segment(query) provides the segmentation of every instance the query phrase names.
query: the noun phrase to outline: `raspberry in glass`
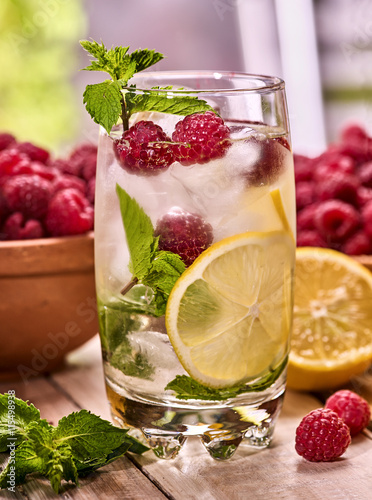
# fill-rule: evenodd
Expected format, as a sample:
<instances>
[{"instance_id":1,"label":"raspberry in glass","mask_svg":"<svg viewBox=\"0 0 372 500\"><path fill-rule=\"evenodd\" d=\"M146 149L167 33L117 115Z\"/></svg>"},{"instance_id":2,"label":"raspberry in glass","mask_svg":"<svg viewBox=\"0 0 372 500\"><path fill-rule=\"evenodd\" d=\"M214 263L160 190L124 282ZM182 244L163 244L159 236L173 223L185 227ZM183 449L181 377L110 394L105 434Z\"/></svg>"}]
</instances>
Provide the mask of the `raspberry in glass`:
<instances>
[{"instance_id":1,"label":"raspberry in glass","mask_svg":"<svg viewBox=\"0 0 372 500\"><path fill-rule=\"evenodd\" d=\"M169 167L174 161L174 155L171 143L171 139L166 135L160 126L150 121L143 120L138 122L123 133L122 137L114 142L114 152L122 168L128 172L143 175L150 175L155 174Z\"/></svg>"},{"instance_id":2,"label":"raspberry in glass","mask_svg":"<svg viewBox=\"0 0 372 500\"><path fill-rule=\"evenodd\" d=\"M187 267L190 266L199 255L210 246L213 240L213 233L212 226L206 222L198 215L187 212L178 207L174 207L158 221L155 230L155 236L159 236L159 250L170 251L179 255Z\"/></svg>"},{"instance_id":3,"label":"raspberry in glass","mask_svg":"<svg viewBox=\"0 0 372 500\"><path fill-rule=\"evenodd\" d=\"M210 160L223 157L230 145L229 137L230 133L229 127L225 125L223 119L210 110L204 113L195 113L187 116L176 124L175 129L172 135L172 139L176 144L173 145L173 152L177 161L186 166L196 163L204 163Z\"/></svg>"},{"instance_id":4,"label":"raspberry in glass","mask_svg":"<svg viewBox=\"0 0 372 500\"><path fill-rule=\"evenodd\" d=\"M13 177L9 177L3 185L3 194L9 208L13 212L21 212L26 218L41 219L46 213L51 195L51 183L37 175L18 175Z\"/></svg>"},{"instance_id":5,"label":"raspberry in glass","mask_svg":"<svg viewBox=\"0 0 372 500\"><path fill-rule=\"evenodd\" d=\"M259 186L269 184L275 181L280 175L283 169L286 164L289 147L288 143L282 138L268 138L264 136L255 136L246 140L251 142L256 154L255 163L253 167L244 174L250 186Z\"/></svg>"},{"instance_id":6,"label":"raspberry in glass","mask_svg":"<svg viewBox=\"0 0 372 500\"><path fill-rule=\"evenodd\" d=\"M44 235L44 230L42 225L39 220L32 219L26 220L23 214L19 212L15 212L9 216L4 223L2 230L1 239L8 240L21 240L42 238Z\"/></svg>"},{"instance_id":7,"label":"raspberry in glass","mask_svg":"<svg viewBox=\"0 0 372 500\"><path fill-rule=\"evenodd\" d=\"M338 241L343 241L357 229L360 223L360 216L357 210L351 205L339 200L328 200L318 204L314 219L314 223L315 227L320 234L327 242Z\"/></svg>"},{"instance_id":8,"label":"raspberry in glass","mask_svg":"<svg viewBox=\"0 0 372 500\"><path fill-rule=\"evenodd\" d=\"M26 155L33 161L37 161L45 164L49 160L50 154L48 151L29 142L25 142L21 143L17 143L15 147L18 151Z\"/></svg>"},{"instance_id":9,"label":"raspberry in glass","mask_svg":"<svg viewBox=\"0 0 372 500\"><path fill-rule=\"evenodd\" d=\"M354 436L363 430L369 422L371 417L371 411L368 402L363 398L357 394L349 390L339 390L329 397L326 402L325 407L335 412L344 422L350 428L350 435Z\"/></svg>"},{"instance_id":10,"label":"raspberry in glass","mask_svg":"<svg viewBox=\"0 0 372 500\"><path fill-rule=\"evenodd\" d=\"M339 416L333 411L329 409L317 409L312 411L303 418L296 430L295 448L298 454L307 460L313 462L322 462L333 461L342 455L346 450L351 442L351 438L349 428Z\"/></svg>"},{"instance_id":11,"label":"raspberry in glass","mask_svg":"<svg viewBox=\"0 0 372 500\"><path fill-rule=\"evenodd\" d=\"M81 234L89 231L93 229L94 215L94 210L82 192L76 189L69 188L57 192L50 201L45 220L45 225L50 236L63 236Z\"/></svg>"}]
</instances>

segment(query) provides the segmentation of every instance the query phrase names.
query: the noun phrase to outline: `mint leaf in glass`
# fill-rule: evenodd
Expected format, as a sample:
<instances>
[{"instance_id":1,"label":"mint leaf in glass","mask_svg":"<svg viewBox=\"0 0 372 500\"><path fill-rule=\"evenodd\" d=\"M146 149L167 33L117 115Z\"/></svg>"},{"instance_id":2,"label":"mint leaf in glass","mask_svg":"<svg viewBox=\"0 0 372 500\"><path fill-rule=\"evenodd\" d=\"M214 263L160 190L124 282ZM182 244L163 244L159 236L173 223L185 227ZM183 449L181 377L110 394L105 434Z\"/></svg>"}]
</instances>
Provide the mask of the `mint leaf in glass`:
<instances>
[{"instance_id":1,"label":"mint leaf in glass","mask_svg":"<svg viewBox=\"0 0 372 500\"><path fill-rule=\"evenodd\" d=\"M185 270L185 265L179 255L172 252L158 250L158 237L154 237L154 229L150 218L139 205L135 199L131 198L124 189L117 185L116 190L119 199L120 209L130 255L129 269L132 274L131 281L120 291L124 296L135 285L140 283L150 287L154 293L154 302L156 307L155 316L162 316L165 312L167 299L174 285L177 280Z\"/></svg>"}]
</instances>

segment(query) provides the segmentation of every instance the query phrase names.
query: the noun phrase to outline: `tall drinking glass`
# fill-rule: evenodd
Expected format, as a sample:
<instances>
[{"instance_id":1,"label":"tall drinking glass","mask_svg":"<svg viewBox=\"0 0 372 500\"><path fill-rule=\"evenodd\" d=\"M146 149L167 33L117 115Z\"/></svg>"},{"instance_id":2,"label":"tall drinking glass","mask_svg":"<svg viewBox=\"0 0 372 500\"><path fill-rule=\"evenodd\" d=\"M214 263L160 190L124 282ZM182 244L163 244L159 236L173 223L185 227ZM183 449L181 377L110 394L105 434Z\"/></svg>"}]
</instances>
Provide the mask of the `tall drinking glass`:
<instances>
[{"instance_id":1,"label":"tall drinking glass","mask_svg":"<svg viewBox=\"0 0 372 500\"><path fill-rule=\"evenodd\" d=\"M293 160L291 151L284 82L280 78L236 73L196 72L146 72L135 78L136 89L128 88L139 99L152 99L153 87L164 88L163 97L169 100L169 113L154 111L132 114L127 133L115 127L110 136L102 129L100 134L97 173L95 236L96 281L102 350L107 393L113 417L117 424L129 428L136 437L142 436L158 457L169 458L176 456L189 436L197 436L213 458L226 459L241 445L261 448L269 445L284 395L292 316L293 274L295 259L295 206ZM182 106L174 106L174 96L187 105L204 102L212 111L182 116Z\"/></svg>"}]
</instances>

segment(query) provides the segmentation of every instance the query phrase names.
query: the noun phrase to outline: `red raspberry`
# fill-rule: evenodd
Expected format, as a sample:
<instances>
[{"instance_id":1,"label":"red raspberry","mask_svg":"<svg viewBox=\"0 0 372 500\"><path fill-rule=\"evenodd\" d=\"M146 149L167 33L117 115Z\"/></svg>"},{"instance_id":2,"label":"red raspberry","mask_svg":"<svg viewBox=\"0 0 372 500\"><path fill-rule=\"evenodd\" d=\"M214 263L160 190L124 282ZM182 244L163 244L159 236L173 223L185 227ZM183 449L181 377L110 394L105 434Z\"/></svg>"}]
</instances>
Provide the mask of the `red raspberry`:
<instances>
[{"instance_id":1,"label":"red raspberry","mask_svg":"<svg viewBox=\"0 0 372 500\"><path fill-rule=\"evenodd\" d=\"M361 165L358 170L358 175L363 186L367 187L368 188L372 188L372 161L371 161Z\"/></svg>"},{"instance_id":2,"label":"red raspberry","mask_svg":"<svg viewBox=\"0 0 372 500\"><path fill-rule=\"evenodd\" d=\"M49 163L50 167L57 169L60 173L65 174L72 175L78 177L80 173L80 164L72 162L72 161L59 158Z\"/></svg>"},{"instance_id":3,"label":"red raspberry","mask_svg":"<svg viewBox=\"0 0 372 500\"><path fill-rule=\"evenodd\" d=\"M47 214L45 220L46 227L50 235L55 236L62 236L80 234L90 231L93 227L93 223L94 213L93 209L83 194L79 191L75 189L65 189L56 193L50 202Z\"/></svg>"},{"instance_id":4,"label":"red raspberry","mask_svg":"<svg viewBox=\"0 0 372 500\"><path fill-rule=\"evenodd\" d=\"M25 154L33 161L37 161L46 164L50 156L48 151L29 142L24 142L22 143L18 143L15 147L18 151Z\"/></svg>"},{"instance_id":5,"label":"red raspberry","mask_svg":"<svg viewBox=\"0 0 372 500\"><path fill-rule=\"evenodd\" d=\"M246 140L251 142L255 152L256 160L253 168L247 171L245 175L250 185L255 186L265 185L274 181L278 178L286 164L288 154L287 147L283 143L282 138L278 139L274 138L268 138L264 136L260 137L252 137Z\"/></svg>"},{"instance_id":6,"label":"red raspberry","mask_svg":"<svg viewBox=\"0 0 372 500\"><path fill-rule=\"evenodd\" d=\"M296 437L295 448L298 454L307 460L313 462L323 462L332 461L339 457L345 452L351 441L350 432L348 427L336 413L329 409L317 409L312 411L303 418L296 430Z\"/></svg>"},{"instance_id":7,"label":"red raspberry","mask_svg":"<svg viewBox=\"0 0 372 500\"><path fill-rule=\"evenodd\" d=\"M48 204L50 199L51 187L50 182L36 175L18 175L7 179L3 186L3 193L8 206L11 211L19 211L27 218L41 219L45 214L48 208Z\"/></svg>"},{"instance_id":8,"label":"red raspberry","mask_svg":"<svg viewBox=\"0 0 372 500\"><path fill-rule=\"evenodd\" d=\"M43 164L44 163L36 162L32 162L30 165L31 173L32 173L50 181L52 181L56 179L60 174L59 170L52 166Z\"/></svg>"},{"instance_id":9,"label":"red raspberry","mask_svg":"<svg viewBox=\"0 0 372 500\"><path fill-rule=\"evenodd\" d=\"M372 238L372 201L370 201L362 207L361 216L362 214L362 220L366 234L371 238Z\"/></svg>"},{"instance_id":10,"label":"red raspberry","mask_svg":"<svg viewBox=\"0 0 372 500\"><path fill-rule=\"evenodd\" d=\"M72 167L76 173L75 175L79 175L86 180L88 180L94 176L96 172L97 152L97 146L93 144L86 143L81 145L74 149L70 155L69 160L70 164L72 164Z\"/></svg>"},{"instance_id":11,"label":"red raspberry","mask_svg":"<svg viewBox=\"0 0 372 500\"><path fill-rule=\"evenodd\" d=\"M372 201L372 188L367 188L363 186L360 186L358 190L357 196L358 198L358 204L360 208L369 202Z\"/></svg>"},{"instance_id":12,"label":"red raspberry","mask_svg":"<svg viewBox=\"0 0 372 500\"><path fill-rule=\"evenodd\" d=\"M3 150L14 144L15 144L15 138L12 134L6 133L1 133L0 136L0 150Z\"/></svg>"},{"instance_id":13,"label":"red raspberry","mask_svg":"<svg viewBox=\"0 0 372 500\"><path fill-rule=\"evenodd\" d=\"M335 172L331 177L322 179L324 180L318 184L317 189L318 198L323 201L327 200L338 199L353 205L358 205L358 189L360 184L358 178L354 175L349 175L339 172Z\"/></svg>"},{"instance_id":14,"label":"red raspberry","mask_svg":"<svg viewBox=\"0 0 372 500\"><path fill-rule=\"evenodd\" d=\"M314 230L306 230L302 231L299 231L297 235L297 246L299 247L308 246L317 247L321 247L326 248L327 244L324 239L320 236L318 232Z\"/></svg>"},{"instance_id":15,"label":"red raspberry","mask_svg":"<svg viewBox=\"0 0 372 500\"><path fill-rule=\"evenodd\" d=\"M53 194L64 189L74 188L85 194L86 188L86 183L81 179L72 175L61 175L56 178L52 184L52 190Z\"/></svg>"},{"instance_id":16,"label":"red raspberry","mask_svg":"<svg viewBox=\"0 0 372 500\"><path fill-rule=\"evenodd\" d=\"M121 139L114 142L114 152L119 162L123 169L131 173L135 173L143 175L149 175L157 173L169 167L174 161L174 156L170 138L164 132L161 127L150 121L142 120L123 133Z\"/></svg>"},{"instance_id":17,"label":"red raspberry","mask_svg":"<svg viewBox=\"0 0 372 500\"><path fill-rule=\"evenodd\" d=\"M307 206L302 209L297 215L297 226L298 230L310 230L315 228L315 223L314 223L316 212L317 214L318 206L317 202Z\"/></svg>"},{"instance_id":18,"label":"red raspberry","mask_svg":"<svg viewBox=\"0 0 372 500\"><path fill-rule=\"evenodd\" d=\"M371 411L368 402L357 394L348 390L339 390L329 397L326 402L325 407L335 412L344 422L350 428L350 435L354 436L364 429L367 425L371 417Z\"/></svg>"},{"instance_id":19,"label":"red raspberry","mask_svg":"<svg viewBox=\"0 0 372 500\"><path fill-rule=\"evenodd\" d=\"M37 220L32 219L25 221L23 214L19 212L15 212L7 218L4 224L2 231L2 238L6 240L18 240L33 239L42 238L44 235L44 231L41 223Z\"/></svg>"},{"instance_id":20,"label":"red raspberry","mask_svg":"<svg viewBox=\"0 0 372 500\"><path fill-rule=\"evenodd\" d=\"M94 206L95 198L95 193L96 179L97 178L93 177L87 182L86 189L86 196L90 203Z\"/></svg>"},{"instance_id":21,"label":"red raspberry","mask_svg":"<svg viewBox=\"0 0 372 500\"><path fill-rule=\"evenodd\" d=\"M176 124L175 129L172 135L172 139L176 143L173 148L175 159L183 165L190 165L196 163L205 163L212 159L223 157L230 145L229 137L230 129L225 125L223 120L212 111L208 111L204 113L195 113L187 116Z\"/></svg>"},{"instance_id":22,"label":"red raspberry","mask_svg":"<svg viewBox=\"0 0 372 500\"><path fill-rule=\"evenodd\" d=\"M354 123L356 124L350 124L344 127L343 131L341 133L341 142L347 142L351 140L363 140L368 138L368 136L364 128L363 128L358 124Z\"/></svg>"},{"instance_id":23,"label":"red raspberry","mask_svg":"<svg viewBox=\"0 0 372 500\"><path fill-rule=\"evenodd\" d=\"M314 202L316 197L315 193L314 184L311 182L307 182L298 182L296 185L296 207L298 211Z\"/></svg>"},{"instance_id":24,"label":"red raspberry","mask_svg":"<svg viewBox=\"0 0 372 500\"><path fill-rule=\"evenodd\" d=\"M352 206L340 200L329 200L318 204L317 212L316 212L314 220L315 227L323 238L328 242L335 242L344 240L354 232L360 223L360 217L356 209Z\"/></svg>"},{"instance_id":25,"label":"red raspberry","mask_svg":"<svg viewBox=\"0 0 372 500\"><path fill-rule=\"evenodd\" d=\"M316 163L316 167L314 173L314 181L321 183L327 178L332 176L336 173L340 172L344 174L355 174L355 161L348 156L343 155L336 153L326 153L319 157Z\"/></svg>"},{"instance_id":26,"label":"red raspberry","mask_svg":"<svg viewBox=\"0 0 372 500\"><path fill-rule=\"evenodd\" d=\"M156 223L155 236L159 236L159 250L170 251L179 255L182 259L186 266L190 266L197 257L206 249L210 246L213 240L213 231L211 225L207 223L198 215L189 213L177 207L174 207Z\"/></svg>"},{"instance_id":27,"label":"red raspberry","mask_svg":"<svg viewBox=\"0 0 372 500\"><path fill-rule=\"evenodd\" d=\"M363 231L358 231L349 237L348 239L341 248L341 251L349 255L364 255L372 253L372 237L368 237L368 235Z\"/></svg>"},{"instance_id":28,"label":"red raspberry","mask_svg":"<svg viewBox=\"0 0 372 500\"><path fill-rule=\"evenodd\" d=\"M314 162L312 159L302 155L295 154L293 155L294 161L295 181L298 182L307 181L311 181L313 177L313 166Z\"/></svg>"},{"instance_id":29,"label":"red raspberry","mask_svg":"<svg viewBox=\"0 0 372 500\"><path fill-rule=\"evenodd\" d=\"M337 149L339 152L341 154L349 156L355 160L357 164L362 163L366 161L372 160L372 142L370 138L366 137L367 138L351 138L347 140L347 141L337 145Z\"/></svg>"},{"instance_id":30,"label":"red raspberry","mask_svg":"<svg viewBox=\"0 0 372 500\"><path fill-rule=\"evenodd\" d=\"M0 178L6 176L10 175L14 175L14 172L17 166L21 163L29 165L30 163L26 155L22 154L17 151L13 149L5 150L0 152Z\"/></svg>"}]
</instances>

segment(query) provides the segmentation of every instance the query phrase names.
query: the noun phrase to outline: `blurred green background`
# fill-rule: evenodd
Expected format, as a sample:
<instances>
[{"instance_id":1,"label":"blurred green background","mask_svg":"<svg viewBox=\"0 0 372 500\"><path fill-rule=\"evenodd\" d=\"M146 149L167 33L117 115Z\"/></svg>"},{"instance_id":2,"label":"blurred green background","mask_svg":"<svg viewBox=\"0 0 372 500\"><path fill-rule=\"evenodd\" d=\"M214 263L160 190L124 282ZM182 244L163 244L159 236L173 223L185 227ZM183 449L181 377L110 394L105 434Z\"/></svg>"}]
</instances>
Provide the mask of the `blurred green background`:
<instances>
[{"instance_id":1,"label":"blurred green background","mask_svg":"<svg viewBox=\"0 0 372 500\"><path fill-rule=\"evenodd\" d=\"M73 87L73 79L78 68L77 51L77 42L82 33L86 31L86 15L81 1L49 0L44 1L34 0L0 0L0 129L12 132L19 140L30 141L46 147L56 148L72 140L77 131L78 123L74 116L80 103Z\"/></svg>"}]
</instances>

